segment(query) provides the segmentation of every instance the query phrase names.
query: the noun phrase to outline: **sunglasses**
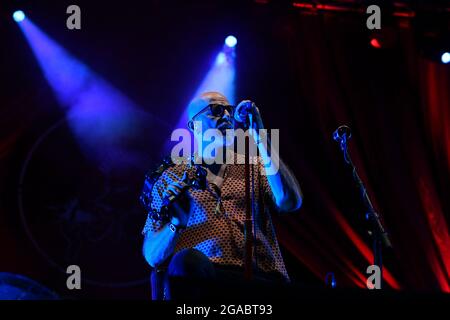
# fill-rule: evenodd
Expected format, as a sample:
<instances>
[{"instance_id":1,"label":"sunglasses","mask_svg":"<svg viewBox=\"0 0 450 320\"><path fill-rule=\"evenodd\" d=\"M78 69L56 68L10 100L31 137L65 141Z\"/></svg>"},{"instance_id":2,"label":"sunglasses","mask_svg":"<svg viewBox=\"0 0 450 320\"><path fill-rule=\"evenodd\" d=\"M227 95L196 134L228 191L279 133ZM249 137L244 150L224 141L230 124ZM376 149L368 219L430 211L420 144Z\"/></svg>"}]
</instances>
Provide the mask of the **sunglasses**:
<instances>
[{"instance_id":1,"label":"sunglasses","mask_svg":"<svg viewBox=\"0 0 450 320\"><path fill-rule=\"evenodd\" d=\"M230 105L213 104L209 104L199 112L195 115L192 118L188 123L188 127L193 130L193 123L198 116L206 111L209 111L212 116L216 117L221 117L225 114L225 109L232 117L234 113L234 107Z\"/></svg>"}]
</instances>

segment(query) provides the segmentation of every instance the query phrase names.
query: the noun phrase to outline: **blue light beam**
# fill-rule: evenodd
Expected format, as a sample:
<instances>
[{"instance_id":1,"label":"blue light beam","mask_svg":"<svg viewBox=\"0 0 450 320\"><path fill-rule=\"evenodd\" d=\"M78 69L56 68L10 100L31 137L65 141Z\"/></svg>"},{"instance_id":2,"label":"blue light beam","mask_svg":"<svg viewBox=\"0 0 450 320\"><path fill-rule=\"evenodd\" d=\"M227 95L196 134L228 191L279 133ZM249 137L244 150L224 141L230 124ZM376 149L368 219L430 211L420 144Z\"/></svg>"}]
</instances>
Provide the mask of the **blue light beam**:
<instances>
[{"instance_id":1,"label":"blue light beam","mask_svg":"<svg viewBox=\"0 0 450 320\"><path fill-rule=\"evenodd\" d=\"M222 93L227 97L229 102L233 105L235 104L235 49L231 48L224 44L222 50L215 56L211 66L192 98L187 104L180 117L177 124L174 129L181 128L187 128L188 117L187 114L187 108L190 102L201 94L208 91L214 91ZM170 140L164 145L164 152L169 153L173 144Z\"/></svg>"},{"instance_id":2,"label":"blue light beam","mask_svg":"<svg viewBox=\"0 0 450 320\"><path fill-rule=\"evenodd\" d=\"M223 94L227 97L231 104L235 104L235 63L234 50L223 50L218 53L214 60L214 62L212 66L196 91L193 98L198 97L202 93L208 91L215 91L219 92Z\"/></svg>"},{"instance_id":3,"label":"blue light beam","mask_svg":"<svg viewBox=\"0 0 450 320\"><path fill-rule=\"evenodd\" d=\"M19 24L40 66L60 105L66 113L71 129L84 153L92 159L97 161L98 165L108 171L114 168L123 168L137 165L141 159L139 154L142 150L133 150L128 147L140 133L144 122L160 126L161 121L140 109L117 89L112 86L50 38L28 19Z\"/></svg>"}]
</instances>

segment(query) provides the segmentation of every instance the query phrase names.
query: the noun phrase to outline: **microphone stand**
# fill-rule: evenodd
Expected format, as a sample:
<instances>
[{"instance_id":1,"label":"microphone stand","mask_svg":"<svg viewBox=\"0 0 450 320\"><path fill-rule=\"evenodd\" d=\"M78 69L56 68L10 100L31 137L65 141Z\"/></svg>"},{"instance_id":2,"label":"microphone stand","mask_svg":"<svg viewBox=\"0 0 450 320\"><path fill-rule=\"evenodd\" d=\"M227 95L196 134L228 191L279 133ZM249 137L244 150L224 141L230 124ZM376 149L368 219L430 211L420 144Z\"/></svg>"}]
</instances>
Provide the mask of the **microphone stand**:
<instances>
[{"instance_id":1,"label":"microphone stand","mask_svg":"<svg viewBox=\"0 0 450 320\"><path fill-rule=\"evenodd\" d=\"M251 280L253 275L252 268L253 256L252 252L253 242L253 236L252 232L253 226L253 218L252 220L253 212L253 208L251 194L255 190L251 190L250 179L250 156L249 147L250 141L249 141L253 126L253 122L252 115L248 114L244 123L247 130L249 134L245 134L245 161L244 165L245 185L245 210L244 233L245 242L244 249L244 279Z\"/></svg>"},{"instance_id":2,"label":"microphone stand","mask_svg":"<svg viewBox=\"0 0 450 320\"><path fill-rule=\"evenodd\" d=\"M358 174L357 170L351 159L348 149L347 140L347 134L343 133L340 137L340 145L345 161L351 168L354 181L359 189L362 199L367 211L366 214L366 218L370 223L370 229L369 234L372 236L373 246L374 265L378 266L380 270L380 282L381 288L383 283L382 252L382 245L384 245L388 248L392 248L392 245L389 239L388 234L385 230L382 224L378 214L374 208L364 185Z\"/></svg>"}]
</instances>

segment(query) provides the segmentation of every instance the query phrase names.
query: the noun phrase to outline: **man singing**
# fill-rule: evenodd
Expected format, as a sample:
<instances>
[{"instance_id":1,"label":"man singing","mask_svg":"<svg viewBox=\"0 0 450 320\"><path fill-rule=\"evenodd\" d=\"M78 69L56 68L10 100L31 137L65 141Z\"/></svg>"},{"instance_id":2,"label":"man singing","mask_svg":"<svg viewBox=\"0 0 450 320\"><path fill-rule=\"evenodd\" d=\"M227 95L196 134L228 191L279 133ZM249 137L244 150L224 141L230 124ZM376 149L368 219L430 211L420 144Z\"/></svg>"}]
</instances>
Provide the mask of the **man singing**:
<instances>
[{"instance_id":1,"label":"man singing","mask_svg":"<svg viewBox=\"0 0 450 320\"><path fill-rule=\"evenodd\" d=\"M245 244L244 226L246 214L244 164L238 162L221 164L204 158L203 166L206 170L206 189L187 188L186 164L176 164L164 171L152 190L154 207L161 207L161 199L169 195L175 198L169 209L171 218L167 221L157 220L149 215L143 230L144 240L143 253L147 262L155 269L164 266L166 277L164 293L165 299L192 298L195 294L195 288L173 288L170 279L176 277L195 279L209 279L236 280L243 279ZM253 223L252 261L253 279L288 282L289 278L281 254L270 215L271 211L286 212L298 210L302 203L302 195L297 180L283 162L279 159L279 169L268 175L262 160L252 164L254 173L252 177L254 210ZM199 141L205 137L197 130L217 129L223 133L235 128L234 109L222 94L215 92L206 92L192 102L188 107L189 127L193 132L199 146L207 146L212 141ZM263 129L263 123L258 108L254 107L251 111L255 129ZM253 134L254 140L261 155L267 156L267 145L262 142L258 134ZM230 143L230 139L214 140L214 143L222 143L225 149ZM270 158L278 157L273 150ZM244 156L236 153L234 159Z\"/></svg>"}]
</instances>

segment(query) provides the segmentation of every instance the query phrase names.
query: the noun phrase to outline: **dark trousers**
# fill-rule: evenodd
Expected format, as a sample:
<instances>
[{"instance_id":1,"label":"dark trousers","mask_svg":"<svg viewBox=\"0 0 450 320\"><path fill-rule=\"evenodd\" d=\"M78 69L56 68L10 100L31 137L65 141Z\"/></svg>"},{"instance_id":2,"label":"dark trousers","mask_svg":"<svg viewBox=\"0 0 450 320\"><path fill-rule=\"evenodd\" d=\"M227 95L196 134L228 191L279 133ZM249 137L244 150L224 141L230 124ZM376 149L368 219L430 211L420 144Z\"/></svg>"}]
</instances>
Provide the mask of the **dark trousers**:
<instances>
[{"instance_id":1,"label":"dark trousers","mask_svg":"<svg viewBox=\"0 0 450 320\"><path fill-rule=\"evenodd\" d=\"M237 286L247 284L244 280L242 268L235 266L226 266L212 263L207 256L195 249L184 249L173 256L164 275L164 295L166 300L202 300L209 298L228 296L227 289L233 288L230 294L235 296L235 292L242 292ZM272 274L260 272L254 272L252 283L264 283L285 282L284 277L277 273Z\"/></svg>"}]
</instances>

